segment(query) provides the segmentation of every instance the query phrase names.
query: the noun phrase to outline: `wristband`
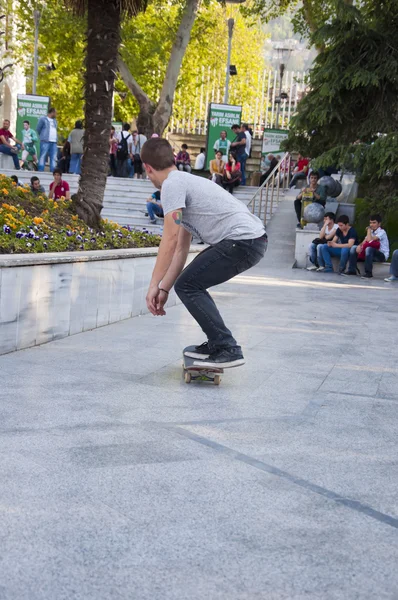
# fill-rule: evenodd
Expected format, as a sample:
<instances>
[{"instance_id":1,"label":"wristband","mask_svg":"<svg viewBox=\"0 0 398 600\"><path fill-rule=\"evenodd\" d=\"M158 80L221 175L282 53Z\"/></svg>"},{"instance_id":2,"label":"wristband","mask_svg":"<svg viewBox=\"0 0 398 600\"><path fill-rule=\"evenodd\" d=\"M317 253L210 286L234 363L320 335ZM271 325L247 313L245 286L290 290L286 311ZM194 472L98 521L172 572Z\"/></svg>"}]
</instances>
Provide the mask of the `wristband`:
<instances>
[{"instance_id":1,"label":"wristband","mask_svg":"<svg viewBox=\"0 0 398 600\"><path fill-rule=\"evenodd\" d=\"M168 296L169 294L170 293L166 290L162 288L159 288L158 287L159 291L165 292Z\"/></svg>"}]
</instances>

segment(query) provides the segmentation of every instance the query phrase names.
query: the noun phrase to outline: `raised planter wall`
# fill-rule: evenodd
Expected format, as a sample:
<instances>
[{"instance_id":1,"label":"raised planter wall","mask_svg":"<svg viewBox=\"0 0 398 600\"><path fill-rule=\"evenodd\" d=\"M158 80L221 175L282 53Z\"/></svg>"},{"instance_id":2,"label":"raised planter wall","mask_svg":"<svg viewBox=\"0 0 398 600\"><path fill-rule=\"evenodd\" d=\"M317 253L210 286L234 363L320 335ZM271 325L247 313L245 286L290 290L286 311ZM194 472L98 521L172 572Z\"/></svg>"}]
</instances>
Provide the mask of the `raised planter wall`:
<instances>
[{"instance_id":1,"label":"raised planter wall","mask_svg":"<svg viewBox=\"0 0 398 600\"><path fill-rule=\"evenodd\" d=\"M0 255L0 354L38 345L132 317L147 313L145 298L157 254L157 248L114 250L96 252L13 255ZM171 290L168 306L173 306L179 300ZM187 259L189 263L199 251L193 246Z\"/></svg>"}]
</instances>

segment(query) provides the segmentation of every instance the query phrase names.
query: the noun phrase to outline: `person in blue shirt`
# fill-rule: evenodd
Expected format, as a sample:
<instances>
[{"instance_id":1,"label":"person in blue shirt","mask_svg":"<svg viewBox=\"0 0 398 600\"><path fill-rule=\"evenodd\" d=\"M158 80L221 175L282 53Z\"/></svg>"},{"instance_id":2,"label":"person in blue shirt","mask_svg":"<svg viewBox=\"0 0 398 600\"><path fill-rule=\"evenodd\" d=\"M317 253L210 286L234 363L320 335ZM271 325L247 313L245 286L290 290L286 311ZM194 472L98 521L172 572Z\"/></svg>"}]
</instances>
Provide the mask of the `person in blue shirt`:
<instances>
[{"instance_id":1,"label":"person in blue shirt","mask_svg":"<svg viewBox=\"0 0 398 600\"><path fill-rule=\"evenodd\" d=\"M157 220L157 217L164 217L162 205L160 201L160 191L155 191L148 200L146 205L147 211L151 224L156 224Z\"/></svg>"},{"instance_id":2,"label":"person in blue shirt","mask_svg":"<svg viewBox=\"0 0 398 600\"><path fill-rule=\"evenodd\" d=\"M327 242L327 244L322 245L318 256L319 268L316 270L326 273L330 273L334 272L332 264L331 257L335 256L340 258L339 268L338 271L340 274L344 273L350 254L350 251L353 246L358 244L358 236L356 230L350 225L348 216L342 215L338 217L337 222L338 228L332 241Z\"/></svg>"}]
</instances>

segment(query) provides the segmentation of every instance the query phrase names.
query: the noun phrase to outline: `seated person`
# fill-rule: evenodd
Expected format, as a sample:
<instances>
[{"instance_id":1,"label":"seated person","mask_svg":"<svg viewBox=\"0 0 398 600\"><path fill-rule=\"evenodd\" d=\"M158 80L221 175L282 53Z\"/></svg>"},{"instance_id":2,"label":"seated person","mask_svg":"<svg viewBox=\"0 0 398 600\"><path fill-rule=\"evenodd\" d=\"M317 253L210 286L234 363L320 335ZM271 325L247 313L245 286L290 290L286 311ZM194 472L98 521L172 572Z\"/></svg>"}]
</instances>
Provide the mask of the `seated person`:
<instances>
[{"instance_id":1,"label":"seated person","mask_svg":"<svg viewBox=\"0 0 398 600\"><path fill-rule=\"evenodd\" d=\"M394 281L398 281L398 250L394 250L392 258L390 268L390 276L387 278L385 278L385 281L390 282Z\"/></svg>"},{"instance_id":2,"label":"seated person","mask_svg":"<svg viewBox=\"0 0 398 600\"><path fill-rule=\"evenodd\" d=\"M31 183L30 187L30 191L36 196L40 194L45 194L45 190L43 186L40 184L40 180L37 176L33 176L30 181Z\"/></svg>"},{"instance_id":3,"label":"seated person","mask_svg":"<svg viewBox=\"0 0 398 600\"><path fill-rule=\"evenodd\" d=\"M237 157L235 151L230 151L228 157L228 161L225 167L225 171L222 180L222 187L227 190L232 194L233 192L233 188L239 186L242 177L241 168L240 162L237 161Z\"/></svg>"},{"instance_id":4,"label":"seated person","mask_svg":"<svg viewBox=\"0 0 398 600\"><path fill-rule=\"evenodd\" d=\"M157 217L164 217L163 209L160 200L160 194L161 194L160 190L156 190L148 200L146 204L147 211L151 224L156 224L157 220L156 216Z\"/></svg>"},{"instance_id":5,"label":"seated person","mask_svg":"<svg viewBox=\"0 0 398 600\"><path fill-rule=\"evenodd\" d=\"M269 162L269 166L268 170L264 173L263 174L260 179L260 186L263 185L263 184L272 172L276 166L277 166L278 162L277 158L272 154L268 154L267 158Z\"/></svg>"},{"instance_id":6,"label":"seated person","mask_svg":"<svg viewBox=\"0 0 398 600\"><path fill-rule=\"evenodd\" d=\"M321 245L318 260L320 267L316 270L326 273L330 273L334 272L331 260L332 256L340 256L339 273L344 273L349 256L350 251L353 246L358 244L358 238L356 230L349 224L349 218L345 215L341 215L337 220L338 228L332 241L329 241L325 244Z\"/></svg>"},{"instance_id":7,"label":"seated person","mask_svg":"<svg viewBox=\"0 0 398 600\"><path fill-rule=\"evenodd\" d=\"M215 159L211 160L209 165L210 171L211 176L210 177L213 181L219 185L222 185L222 181L225 170L225 163L223 159L223 155L221 150L217 150L215 155Z\"/></svg>"},{"instance_id":8,"label":"seated person","mask_svg":"<svg viewBox=\"0 0 398 600\"><path fill-rule=\"evenodd\" d=\"M10 178L13 183L15 183L16 186L23 186L23 184L19 181L17 176L16 175L12 175Z\"/></svg>"},{"instance_id":9,"label":"seated person","mask_svg":"<svg viewBox=\"0 0 398 600\"><path fill-rule=\"evenodd\" d=\"M201 147L200 152L197 156L195 162L195 170L204 170L205 166L206 159L205 154L205 148L202 148Z\"/></svg>"},{"instance_id":10,"label":"seated person","mask_svg":"<svg viewBox=\"0 0 398 600\"><path fill-rule=\"evenodd\" d=\"M297 164L293 171L293 176L291 181L289 185L289 189L295 186L297 181L301 179L306 179L307 177L309 166L309 159L305 158L300 154L298 154L298 159Z\"/></svg>"},{"instance_id":11,"label":"seated person","mask_svg":"<svg viewBox=\"0 0 398 600\"><path fill-rule=\"evenodd\" d=\"M298 223L296 227L301 228L302 201L303 195L307 199L312 195L313 202L321 204L324 207L326 203L326 190L324 186L318 184L319 179L319 175L317 171L312 171L310 175L310 185L302 189L301 193L299 194L294 202L295 211L297 216Z\"/></svg>"},{"instance_id":12,"label":"seated person","mask_svg":"<svg viewBox=\"0 0 398 600\"><path fill-rule=\"evenodd\" d=\"M312 243L310 244L308 254L311 265L307 267L308 271L316 270L319 266L318 255L320 251L322 245L333 239L336 231L338 227L335 221L335 214L332 212L326 212L324 219L324 223L318 238L314 239Z\"/></svg>"},{"instance_id":13,"label":"seated person","mask_svg":"<svg viewBox=\"0 0 398 600\"><path fill-rule=\"evenodd\" d=\"M18 170L20 169L20 162L18 156L18 152L20 149L24 150L23 144L17 139L14 136L9 129L10 125L10 121L8 119L4 119L3 126L0 130L0 153L2 153L12 157L15 169ZM12 145L10 142L11 139L16 145Z\"/></svg>"},{"instance_id":14,"label":"seated person","mask_svg":"<svg viewBox=\"0 0 398 600\"><path fill-rule=\"evenodd\" d=\"M176 160L176 164L177 168L181 171L185 171L189 173L191 173L192 168L191 167L191 162L189 153L187 152L188 148L187 144L182 144L181 149L181 150L177 155Z\"/></svg>"},{"instance_id":15,"label":"seated person","mask_svg":"<svg viewBox=\"0 0 398 600\"><path fill-rule=\"evenodd\" d=\"M68 183L62 179L62 171L60 168L56 168L53 172L54 180L50 185L49 192L49 199L57 200L63 197L67 200L70 200L70 189Z\"/></svg>"},{"instance_id":16,"label":"seated person","mask_svg":"<svg viewBox=\"0 0 398 600\"><path fill-rule=\"evenodd\" d=\"M385 230L381 226L381 216L377 214L370 215L370 223L366 230L366 236L362 243L351 248L349 260L348 275L357 275L357 260L364 260L365 264L365 272L362 278L372 278L373 262L387 262L389 255L389 241Z\"/></svg>"}]
</instances>

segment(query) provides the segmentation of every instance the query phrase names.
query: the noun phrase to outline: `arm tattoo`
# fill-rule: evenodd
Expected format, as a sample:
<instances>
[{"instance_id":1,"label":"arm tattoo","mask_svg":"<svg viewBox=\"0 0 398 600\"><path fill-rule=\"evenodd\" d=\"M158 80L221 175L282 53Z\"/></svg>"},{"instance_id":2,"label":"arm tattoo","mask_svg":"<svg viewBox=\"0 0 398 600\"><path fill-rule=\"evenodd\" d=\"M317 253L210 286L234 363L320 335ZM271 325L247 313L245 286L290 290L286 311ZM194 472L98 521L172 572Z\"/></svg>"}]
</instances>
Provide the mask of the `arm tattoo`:
<instances>
[{"instance_id":1,"label":"arm tattoo","mask_svg":"<svg viewBox=\"0 0 398 600\"><path fill-rule=\"evenodd\" d=\"M172 216L173 219L177 225L180 225L182 220L182 211L180 210L175 210L177 211L173 211Z\"/></svg>"}]
</instances>

